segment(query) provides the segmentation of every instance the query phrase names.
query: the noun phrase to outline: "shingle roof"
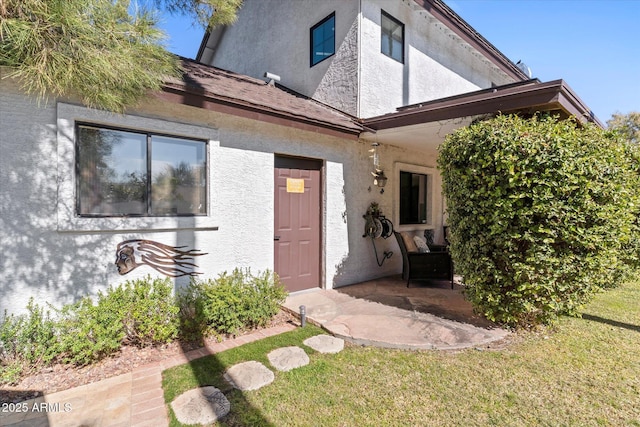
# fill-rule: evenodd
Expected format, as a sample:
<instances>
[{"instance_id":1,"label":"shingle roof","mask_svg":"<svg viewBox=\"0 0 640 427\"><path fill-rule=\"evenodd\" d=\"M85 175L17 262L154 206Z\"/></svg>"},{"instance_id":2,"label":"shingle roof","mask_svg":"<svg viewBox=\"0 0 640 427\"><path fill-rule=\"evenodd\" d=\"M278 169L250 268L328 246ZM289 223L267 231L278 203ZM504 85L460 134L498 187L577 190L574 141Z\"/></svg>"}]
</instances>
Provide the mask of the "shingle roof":
<instances>
[{"instance_id":1,"label":"shingle roof","mask_svg":"<svg viewBox=\"0 0 640 427\"><path fill-rule=\"evenodd\" d=\"M171 78L166 81L160 97L184 104L209 109L317 132L356 138L363 128L355 118L307 97L279 86L269 85L265 81L199 63L186 58L180 58L183 71L182 79Z\"/></svg>"}]
</instances>

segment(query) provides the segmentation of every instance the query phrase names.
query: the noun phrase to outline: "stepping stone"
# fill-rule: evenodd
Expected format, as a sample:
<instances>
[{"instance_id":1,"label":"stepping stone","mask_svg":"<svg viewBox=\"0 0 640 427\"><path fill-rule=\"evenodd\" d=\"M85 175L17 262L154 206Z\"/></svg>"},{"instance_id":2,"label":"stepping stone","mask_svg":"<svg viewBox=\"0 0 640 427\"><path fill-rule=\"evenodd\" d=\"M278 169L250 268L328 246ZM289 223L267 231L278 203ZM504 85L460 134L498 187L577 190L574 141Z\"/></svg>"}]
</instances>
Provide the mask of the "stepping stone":
<instances>
[{"instance_id":1,"label":"stepping stone","mask_svg":"<svg viewBox=\"0 0 640 427\"><path fill-rule=\"evenodd\" d=\"M209 386L190 390L182 394L171 402L171 406L179 422L185 424L211 424L222 418L228 414L230 410L230 403L224 394L218 389L212 386Z\"/></svg>"},{"instance_id":2,"label":"stepping stone","mask_svg":"<svg viewBox=\"0 0 640 427\"><path fill-rule=\"evenodd\" d=\"M267 356L271 364L279 371L289 371L309 364L309 358L305 351L301 348L296 346L291 346L277 349L270 352Z\"/></svg>"},{"instance_id":3,"label":"stepping stone","mask_svg":"<svg viewBox=\"0 0 640 427\"><path fill-rule=\"evenodd\" d=\"M243 391L252 390L256 390L271 383L275 378L274 373L261 363L256 361L250 361L234 365L228 369L224 376L225 379L234 387Z\"/></svg>"},{"instance_id":4,"label":"stepping stone","mask_svg":"<svg viewBox=\"0 0 640 427\"><path fill-rule=\"evenodd\" d=\"M307 346L321 353L337 353L343 350L344 346L344 340L339 338L324 334L318 335L306 339L303 343Z\"/></svg>"}]
</instances>

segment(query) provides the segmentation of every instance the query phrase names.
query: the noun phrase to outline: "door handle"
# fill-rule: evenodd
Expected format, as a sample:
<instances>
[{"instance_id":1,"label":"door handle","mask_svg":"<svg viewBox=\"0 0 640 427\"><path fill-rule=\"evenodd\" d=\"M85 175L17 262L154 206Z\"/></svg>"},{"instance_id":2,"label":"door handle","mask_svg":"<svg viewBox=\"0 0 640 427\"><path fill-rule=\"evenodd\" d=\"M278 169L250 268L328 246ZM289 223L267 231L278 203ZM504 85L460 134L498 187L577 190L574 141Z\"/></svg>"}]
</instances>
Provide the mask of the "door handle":
<instances>
[{"instance_id":1,"label":"door handle","mask_svg":"<svg viewBox=\"0 0 640 427\"><path fill-rule=\"evenodd\" d=\"M274 241L279 241L280 240L280 236L274 236Z\"/></svg>"}]
</instances>

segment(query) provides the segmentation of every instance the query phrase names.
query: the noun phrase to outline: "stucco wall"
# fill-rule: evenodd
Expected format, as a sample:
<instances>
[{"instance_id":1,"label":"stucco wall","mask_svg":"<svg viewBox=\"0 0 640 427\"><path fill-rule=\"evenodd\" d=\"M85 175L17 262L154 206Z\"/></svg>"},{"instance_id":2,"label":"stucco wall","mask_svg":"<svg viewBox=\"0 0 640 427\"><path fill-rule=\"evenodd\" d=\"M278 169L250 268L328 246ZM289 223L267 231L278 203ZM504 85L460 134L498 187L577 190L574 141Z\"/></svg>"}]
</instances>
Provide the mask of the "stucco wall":
<instances>
[{"instance_id":1,"label":"stucco wall","mask_svg":"<svg viewBox=\"0 0 640 427\"><path fill-rule=\"evenodd\" d=\"M185 246L208 253L195 259L205 277L213 277L237 267L251 267L255 271L273 268L272 237L268 231L273 227L272 205L273 195L273 164L272 155L257 151L245 151L219 146L216 128L186 124L179 118L168 121L149 115L145 117L108 114L65 103L51 103L40 106L32 99L25 98L3 81L0 94L0 169L1 173L0 244L4 248L0 264L4 279L0 285L0 310L18 311L24 308L31 296L39 303L48 302L58 306L130 279L159 274L148 266L141 266L125 276L119 276L114 264L117 243L130 239L148 239L174 246ZM73 214L75 188L73 138L74 120L209 139L209 216L189 218L114 218L100 219L78 218ZM188 277L174 279L177 287L188 283Z\"/></svg>"},{"instance_id":2,"label":"stucco wall","mask_svg":"<svg viewBox=\"0 0 640 427\"><path fill-rule=\"evenodd\" d=\"M310 97L356 117L358 113L358 69L359 65L358 56L358 20L353 20L350 28L344 39L336 39L336 52L334 56L323 62L315 65L318 69L313 71L314 74L321 74L323 70L322 79L314 90L315 81L308 86ZM353 15L349 14L345 18L349 18Z\"/></svg>"},{"instance_id":3,"label":"stucco wall","mask_svg":"<svg viewBox=\"0 0 640 427\"><path fill-rule=\"evenodd\" d=\"M371 117L395 111L399 107L441 98L489 87L493 84L499 85L513 82L502 73L497 71L468 47L461 43L443 24L436 20L423 9L411 6L412 0L402 1L368 0L363 2L362 20L359 117ZM381 31L380 27L381 9L405 25L405 62L401 63L381 53Z\"/></svg>"},{"instance_id":4,"label":"stucco wall","mask_svg":"<svg viewBox=\"0 0 640 427\"><path fill-rule=\"evenodd\" d=\"M246 0L238 15L238 22L225 30L211 65L260 78L268 71L281 76L283 85L355 116L367 118L395 111L399 107L513 82L514 81L451 32L448 28L411 0L328 0L324 1L304 0L287 1L279 0ZM336 55L312 67L309 62L310 28L334 11L336 19ZM380 21L382 9L405 25L405 62L401 63L380 53L381 36Z\"/></svg>"},{"instance_id":5,"label":"stucco wall","mask_svg":"<svg viewBox=\"0 0 640 427\"><path fill-rule=\"evenodd\" d=\"M282 85L305 95L319 100L351 114L356 114L357 88L357 21L359 1L327 0L297 0L293 1L271 0L246 0L238 15L238 22L226 29L210 65L248 75L257 78L263 78L266 71L280 76ZM310 28L328 16L335 11L336 55L310 67Z\"/></svg>"},{"instance_id":6,"label":"stucco wall","mask_svg":"<svg viewBox=\"0 0 640 427\"><path fill-rule=\"evenodd\" d=\"M148 266L142 266L124 276L119 276L114 264L117 243L130 239L146 239L200 250L207 253L196 260L204 279L238 267L250 267L255 271L273 268L273 230L274 154L283 154L323 159L322 247L323 287L332 288L401 272L401 258L395 239L376 239L379 256L386 249L397 253L380 268L376 263L371 240L363 237L365 211L372 201L378 202L386 215L393 220L397 181L393 171L397 162L435 167L435 152L419 153L388 146L380 147L381 164L391 177L383 195L373 186L371 174L370 142L347 140L188 107L154 102L127 115L106 114L65 102L38 105L34 100L23 96L7 80L0 82L0 236L3 253L0 265L4 280L0 283L0 311L20 312L32 296L39 303L47 302L60 306L130 279L159 274ZM180 136L209 139L209 216L194 218L120 218L98 219L76 218L73 212L75 186L73 136L75 120L106 125L171 133ZM435 229L441 228L441 212L434 208ZM438 186L434 192L433 206L442 207ZM185 278L175 279L176 287L189 282Z\"/></svg>"}]
</instances>

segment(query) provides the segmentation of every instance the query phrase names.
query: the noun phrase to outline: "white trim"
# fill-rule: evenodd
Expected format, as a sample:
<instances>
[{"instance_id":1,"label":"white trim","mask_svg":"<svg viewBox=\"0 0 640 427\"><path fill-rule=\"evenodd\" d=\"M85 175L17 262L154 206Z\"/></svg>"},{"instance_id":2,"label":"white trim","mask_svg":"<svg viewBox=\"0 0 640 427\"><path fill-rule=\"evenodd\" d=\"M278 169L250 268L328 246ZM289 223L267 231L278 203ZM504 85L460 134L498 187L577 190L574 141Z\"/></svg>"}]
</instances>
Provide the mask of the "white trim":
<instances>
[{"instance_id":1,"label":"white trim","mask_svg":"<svg viewBox=\"0 0 640 427\"><path fill-rule=\"evenodd\" d=\"M212 214L211 170L208 171L209 191L207 199L207 215L190 217L144 217L130 218L126 217L94 218L79 217L76 212L75 139L76 122L81 121L101 125L119 127L137 130L164 133L191 138L207 140L207 157L210 169L211 151L219 146L217 129L208 128L173 122L161 119L129 115L122 115L59 102L57 106L57 178L58 186L57 209L57 231L62 232L116 232L144 230L149 231L164 231L184 229L218 229Z\"/></svg>"}]
</instances>

